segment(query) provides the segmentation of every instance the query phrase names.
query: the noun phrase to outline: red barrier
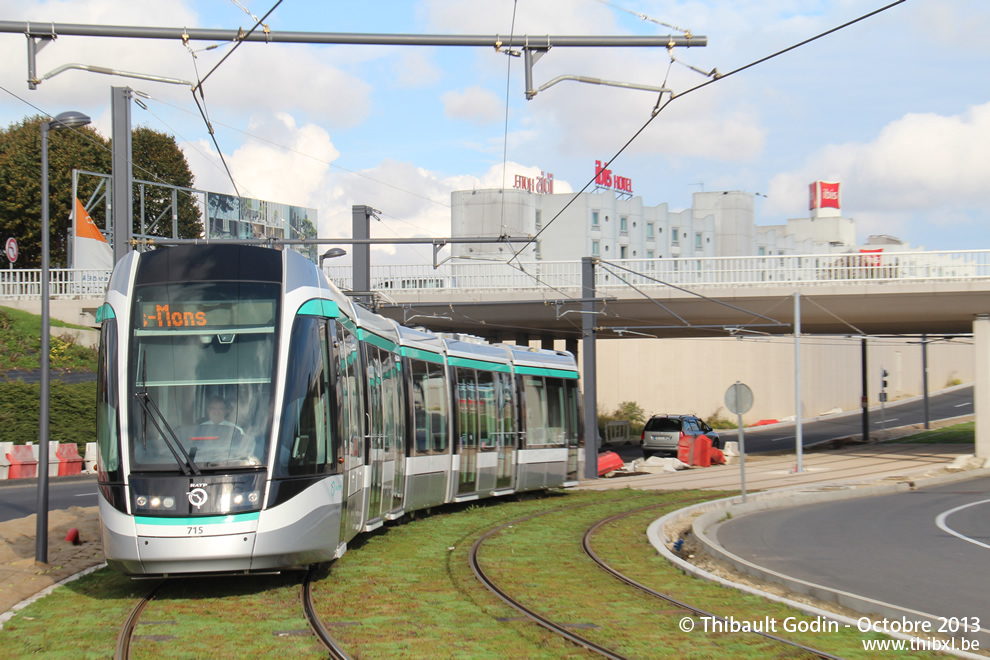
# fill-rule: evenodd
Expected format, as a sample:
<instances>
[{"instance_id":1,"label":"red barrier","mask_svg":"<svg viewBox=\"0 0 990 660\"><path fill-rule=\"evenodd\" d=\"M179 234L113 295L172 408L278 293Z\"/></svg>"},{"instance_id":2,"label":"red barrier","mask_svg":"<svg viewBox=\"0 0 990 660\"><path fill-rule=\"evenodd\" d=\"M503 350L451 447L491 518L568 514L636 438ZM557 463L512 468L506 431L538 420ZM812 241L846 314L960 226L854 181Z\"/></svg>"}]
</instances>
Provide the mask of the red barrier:
<instances>
[{"instance_id":1,"label":"red barrier","mask_svg":"<svg viewBox=\"0 0 990 660\"><path fill-rule=\"evenodd\" d=\"M601 476L609 472L622 468L623 464L622 458L614 452L609 451L598 455L598 475Z\"/></svg>"},{"instance_id":2,"label":"red barrier","mask_svg":"<svg viewBox=\"0 0 990 660\"><path fill-rule=\"evenodd\" d=\"M81 474L83 459L79 454L77 445L74 443L61 443L56 451L56 455L59 461L58 476L62 476L77 475Z\"/></svg>"},{"instance_id":3,"label":"red barrier","mask_svg":"<svg viewBox=\"0 0 990 660\"><path fill-rule=\"evenodd\" d=\"M692 458L694 442L694 438L682 433L678 441L678 449L677 456L678 460L686 465L692 465Z\"/></svg>"},{"instance_id":4,"label":"red barrier","mask_svg":"<svg viewBox=\"0 0 990 660\"><path fill-rule=\"evenodd\" d=\"M713 465L722 465L726 464L726 460L722 451L716 448L712 448L710 456L710 463Z\"/></svg>"},{"instance_id":5,"label":"red barrier","mask_svg":"<svg viewBox=\"0 0 990 660\"><path fill-rule=\"evenodd\" d=\"M710 467L711 463L710 461L712 448L711 443L711 438L705 435L700 435L694 438L693 450L691 460L691 465L702 467Z\"/></svg>"},{"instance_id":6,"label":"red barrier","mask_svg":"<svg viewBox=\"0 0 990 660\"><path fill-rule=\"evenodd\" d=\"M8 479L27 478L37 478L38 460L34 458L31 447L24 445L15 445L10 453L5 454L10 464Z\"/></svg>"}]
</instances>

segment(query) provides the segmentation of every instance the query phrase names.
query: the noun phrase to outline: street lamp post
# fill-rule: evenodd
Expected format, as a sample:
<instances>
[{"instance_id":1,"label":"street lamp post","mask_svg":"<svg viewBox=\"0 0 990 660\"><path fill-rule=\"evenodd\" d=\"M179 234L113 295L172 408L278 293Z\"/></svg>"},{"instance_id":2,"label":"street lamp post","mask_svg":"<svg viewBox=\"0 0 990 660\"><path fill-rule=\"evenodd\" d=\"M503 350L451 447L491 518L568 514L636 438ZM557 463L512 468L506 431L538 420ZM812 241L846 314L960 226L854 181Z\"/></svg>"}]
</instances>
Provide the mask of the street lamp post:
<instances>
[{"instance_id":1,"label":"street lamp post","mask_svg":"<svg viewBox=\"0 0 990 660\"><path fill-rule=\"evenodd\" d=\"M49 195L48 166L48 135L50 130L81 127L90 123L90 117L80 112L68 111L60 114L50 121L43 121L40 126L41 138L41 318L39 447L36 543L36 562L47 563L49 486L48 481L49 439L50 369L50 308L49 297L50 275Z\"/></svg>"}]
</instances>

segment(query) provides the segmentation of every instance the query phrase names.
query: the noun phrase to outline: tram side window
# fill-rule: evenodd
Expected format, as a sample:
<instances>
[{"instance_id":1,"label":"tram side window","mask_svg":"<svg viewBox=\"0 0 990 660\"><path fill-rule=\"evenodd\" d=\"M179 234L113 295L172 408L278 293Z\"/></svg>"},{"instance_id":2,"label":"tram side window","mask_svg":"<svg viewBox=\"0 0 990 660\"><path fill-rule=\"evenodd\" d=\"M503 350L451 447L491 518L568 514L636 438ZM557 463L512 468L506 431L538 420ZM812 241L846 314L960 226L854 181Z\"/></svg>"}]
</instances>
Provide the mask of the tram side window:
<instances>
[{"instance_id":1,"label":"tram side window","mask_svg":"<svg viewBox=\"0 0 990 660\"><path fill-rule=\"evenodd\" d=\"M414 426L412 448L414 455L442 454L447 452L446 415L446 390L443 377L443 369L441 365L418 360L410 360L411 378L411 399L413 410L413 420Z\"/></svg>"},{"instance_id":2,"label":"tram side window","mask_svg":"<svg viewBox=\"0 0 990 660\"><path fill-rule=\"evenodd\" d=\"M340 337L337 354L342 382L341 403L341 427L345 453L352 457L361 457L361 441L363 434L362 420L359 396L361 391L356 337L345 328L339 325Z\"/></svg>"},{"instance_id":3,"label":"tram side window","mask_svg":"<svg viewBox=\"0 0 990 660\"><path fill-rule=\"evenodd\" d=\"M103 323L101 331L99 351L99 366L97 376L97 433L98 455L98 474L100 482L123 482L121 469L120 452L119 415L117 407L118 397L118 388L115 356L118 354L117 327L115 318L107 318Z\"/></svg>"},{"instance_id":4,"label":"tram side window","mask_svg":"<svg viewBox=\"0 0 990 660\"><path fill-rule=\"evenodd\" d=\"M314 317L301 316L296 319L292 332L292 347L288 361L292 367L287 375L285 399L282 415L282 426L276 463L276 475L284 477L316 475L331 471L334 465L329 420L329 368L325 321Z\"/></svg>"},{"instance_id":5,"label":"tram side window","mask_svg":"<svg viewBox=\"0 0 990 660\"><path fill-rule=\"evenodd\" d=\"M536 376L523 376L523 393L525 401L526 437L526 447L546 446L549 442L547 435L547 395L543 378Z\"/></svg>"},{"instance_id":6,"label":"tram side window","mask_svg":"<svg viewBox=\"0 0 990 660\"><path fill-rule=\"evenodd\" d=\"M565 432L568 446L579 446L581 433L580 434L579 392L577 380L565 380Z\"/></svg>"},{"instance_id":7,"label":"tram side window","mask_svg":"<svg viewBox=\"0 0 990 660\"><path fill-rule=\"evenodd\" d=\"M464 447L473 447L477 445L478 433L478 395L474 369L456 368L457 398L457 427L458 449Z\"/></svg>"},{"instance_id":8,"label":"tram side window","mask_svg":"<svg viewBox=\"0 0 990 660\"><path fill-rule=\"evenodd\" d=\"M547 424L547 444L562 445L566 443L565 424L565 395L564 380L557 378L546 378Z\"/></svg>"},{"instance_id":9,"label":"tram side window","mask_svg":"<svg viewBox=\"0 0 990 660\"><path fill-rule=\"evenodd\" d=\"M479 446L483 449L494 449L496 445L496 425L495 392L494 373L480 370L477 373L477 403L476 407L478 418Z\"/></svg>"}]
</instances>

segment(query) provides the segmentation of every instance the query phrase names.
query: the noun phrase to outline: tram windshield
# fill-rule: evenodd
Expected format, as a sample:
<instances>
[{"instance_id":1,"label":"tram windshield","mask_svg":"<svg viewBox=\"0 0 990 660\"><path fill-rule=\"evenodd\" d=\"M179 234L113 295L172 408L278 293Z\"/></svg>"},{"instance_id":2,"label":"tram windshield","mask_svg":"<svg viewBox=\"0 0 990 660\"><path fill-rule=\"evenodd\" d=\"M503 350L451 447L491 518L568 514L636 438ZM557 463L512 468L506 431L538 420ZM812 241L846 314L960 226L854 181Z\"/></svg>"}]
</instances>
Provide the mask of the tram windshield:
<instances>
[{"instance_id":1,"label":"tram windshield","mask_svg":"<svg viewBox=\"0 0 990 660\"><path fill-rule=\"evenodd\" d=\"M129 372L131 397L129 402L131 465L132 471L180 471L194 474L199 471L266 466L270 438L279 284L236 282L152 285L135 288Z\"/></svg>"}]
</instances>

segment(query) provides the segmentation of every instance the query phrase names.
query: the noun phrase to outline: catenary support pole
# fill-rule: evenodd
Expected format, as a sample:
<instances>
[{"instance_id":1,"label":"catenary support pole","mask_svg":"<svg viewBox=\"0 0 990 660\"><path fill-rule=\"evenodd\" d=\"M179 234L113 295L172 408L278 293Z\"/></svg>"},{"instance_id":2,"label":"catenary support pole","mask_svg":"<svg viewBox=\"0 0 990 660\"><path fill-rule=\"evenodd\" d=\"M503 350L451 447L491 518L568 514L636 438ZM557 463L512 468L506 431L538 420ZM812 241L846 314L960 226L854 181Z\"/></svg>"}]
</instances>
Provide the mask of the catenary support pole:
<instances>
[{"instance_id":1,"label":"catenary support pole","mask_svg":"<svg viewBox=\"0 0 990 660\"><path fill-rule=\"evenodd\" d=\"M868 380L868 363L867 336L861 337L861 388L862 394L861 398L862 416L862 442L868 442L870 437L869 430L869 415Z\"/></svg>"},{"instance_id":2,"label":"catenary support pole","mask_svg":"<svg viewBox=\"0 0 990 660\"><path fill-rule=\"evenodd\" d=\"M596 366L596 335L595 324L596 320L595 285L595 259L591 257L582 257L582 337L584 406L585 456L585 478L596 479L598 475L598 444Z\"/></svg>"},{"instance_id":3,"label":"catenary support pole","mask_svg":"<svg viewBox=\"0 0 990 660\"><path fill-rule=\"evenodd\" d=\"M796 472L803 472L803 439L802 416L801 371L801 348L800 344L801 326L800 292L795 292L794 297L794 343L795 383L795 432L796 454Z\"/></svg>"},{"instance_id":4,"label":"catenary support pole","mask_svg":"<svg viewBox=\"0 0 990 660\"><path fill-rule=\"evenodd\" d=\"M40 386L39 437L38 488L36 528L36 562L47 563L49 490L48 486L50 390L50 322L49 295L50 277L49 254L50 248L49 213L48 140L50 123L44 120L40 125L41 135L41 304Z\"/></svg>"},{"instance_id":5,"label":"catenary support pole","mask_svg":"<svg viewBox=\"0 0 990 660\"><path fill-rule=\"evenodd\" d=\"M132 181L133 177L131 125L131 89L126 87L112 87L112 201L111 205L112 219L114 262L119 262L132 248L130 243L132 236Z\"/></svg>"},{"instance_id":6,"label":"catenary support pole","mask_svg":"<svg viewBox=\"0 0 990 660\"><path fill-rule=\"evenodd\" d=\"M923 400L924 404L924 429L930 429L930 404L929 397L928 374L927 348L928 344L927 336L924 332L921 337L922 359Z\"/></svg>"},{"instance_id":7,"label":"catenary support pole","mask_svg":"<svg viewBox=\"0 0 990 660\"><path fill-rule=\"evenodd\" d=\"M353 246L353 290L359 292L371 292L370 266L370 244L360 243ZM370 238L370 217L374 210L368 206L355 204L352 208L352 235L354 239L362 240ZM362 296L359 300L370 302L370 297Z\"/></svg>"}]
</instances>

